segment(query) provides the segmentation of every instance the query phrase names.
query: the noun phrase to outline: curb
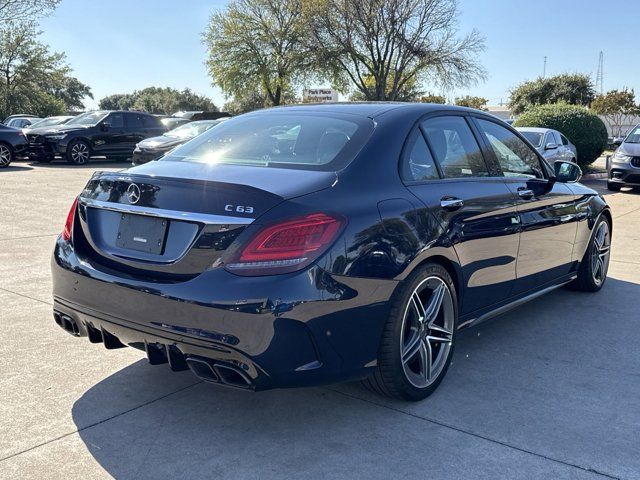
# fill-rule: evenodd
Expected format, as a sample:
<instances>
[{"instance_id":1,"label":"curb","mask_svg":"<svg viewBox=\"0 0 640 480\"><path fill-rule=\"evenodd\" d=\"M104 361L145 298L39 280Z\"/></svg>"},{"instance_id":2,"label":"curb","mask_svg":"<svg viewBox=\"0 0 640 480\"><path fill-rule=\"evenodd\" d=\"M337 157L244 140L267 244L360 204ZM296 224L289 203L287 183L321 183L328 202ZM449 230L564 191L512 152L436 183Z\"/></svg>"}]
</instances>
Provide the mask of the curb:
<instances>
[{"instance_id":1,"label":"curb","mask_svg":"<svg viewBox=\"0 0 640 480\"><path fill-rule=\"evenodd\" d=\"M586 180L594 180L605 179L609 176L607 172L603 172L601 173L596 173L586 174L581 177L581 181Z\"/></svg>"}]
</instances>

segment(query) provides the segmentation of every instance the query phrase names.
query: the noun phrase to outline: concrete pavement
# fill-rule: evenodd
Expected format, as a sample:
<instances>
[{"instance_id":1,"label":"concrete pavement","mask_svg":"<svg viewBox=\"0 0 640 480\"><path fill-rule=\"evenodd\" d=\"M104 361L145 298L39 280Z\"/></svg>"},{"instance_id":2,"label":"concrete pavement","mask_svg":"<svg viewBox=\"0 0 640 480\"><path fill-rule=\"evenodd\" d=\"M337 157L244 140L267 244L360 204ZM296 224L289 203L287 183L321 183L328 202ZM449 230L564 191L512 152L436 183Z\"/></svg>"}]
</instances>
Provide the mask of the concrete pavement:
<instances>
[{"instance_id":1,"label":"concrete pavement","mask_svg":"<svg viewBox=\"0 0 640 480\"><path fill-rule=\"evenodd\" d=\"M151 366L133 348L111 351L68 335L52 322L49 259L55 237L61 229L70 203L95 169L119 169L126 165L95 163L79 168L57 163L43 166L20 162L0 174L0 478L30 479L61 478L240 478L244 479L293 478L430 478L559 478L640 478L640 254L640 193L608 193L603 180L590 184L605 193L614 213L614 237L609 278L603 290L595 296L561 289L459 336L452 367L438 391L423 403L408 404L377 397L355 384L251 394L203 384L188 372L174 374L165 366Z\"/></svg>"}]
</instances>

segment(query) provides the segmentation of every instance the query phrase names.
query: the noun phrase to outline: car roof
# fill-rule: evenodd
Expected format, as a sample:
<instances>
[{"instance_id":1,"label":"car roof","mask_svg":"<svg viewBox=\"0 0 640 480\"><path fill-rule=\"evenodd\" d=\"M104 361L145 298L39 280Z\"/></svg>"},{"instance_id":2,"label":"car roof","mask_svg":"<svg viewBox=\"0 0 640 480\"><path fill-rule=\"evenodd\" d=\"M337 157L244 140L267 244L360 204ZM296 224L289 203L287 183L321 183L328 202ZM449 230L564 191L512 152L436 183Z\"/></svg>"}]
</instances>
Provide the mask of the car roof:
<instances>
[{"instance_id":1,"label":"car roof","mask_svg":"<svg viewBox=\"0 0 640 480\"><path fill-rule=\"evenodd\" d=\"M549 128L531 127L516 127L516 131L517 130L521 132L544 133L548 132L549 131L556 131L554 130Z\"/></svg>"},{"instance_id":2,"label":"car roof","mask_svg":"<svg viewBox=\"0 0 640 480\"><path fill-rule=\"evenodd\" d=\"M473 112L478 113L478 111L473 109L457 106L440 104L397 102L337 102L333 103L323 103L301 104L268 108L259 112L279 110L302 111L314 111L328 113L345 113L366 116L372 118L376 117L390 111L402 109L408 113L424 114L435 111Z\"/></svg>"}]
</instances>

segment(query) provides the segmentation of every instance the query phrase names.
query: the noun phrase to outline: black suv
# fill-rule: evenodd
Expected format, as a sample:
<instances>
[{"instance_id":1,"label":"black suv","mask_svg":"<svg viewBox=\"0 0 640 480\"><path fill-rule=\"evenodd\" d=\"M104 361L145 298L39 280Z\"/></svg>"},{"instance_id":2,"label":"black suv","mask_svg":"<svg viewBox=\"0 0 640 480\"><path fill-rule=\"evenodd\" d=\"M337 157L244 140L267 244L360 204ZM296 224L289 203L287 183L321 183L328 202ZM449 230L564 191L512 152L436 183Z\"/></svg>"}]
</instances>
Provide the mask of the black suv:
<instances>
[{"instance_id":1,"label":"black suv","mask_svg":"<svg viewBox=\"0 0 640 480\"><path fill-rule=\"evenodd\" d=\"M139 112L119 111L94 111L79 115L64 125L31 130L27 136L29 140L29 155L31 159L41 162L50 162L58 155L66 159L70 163L78 165L86 164L92 156L105 156L110 159L119 160L125 159L131 156L136 144L146 138L160 135L166 131L166 127L162 123L159 118L149 114Z\"/></svg>"}]
</instances>

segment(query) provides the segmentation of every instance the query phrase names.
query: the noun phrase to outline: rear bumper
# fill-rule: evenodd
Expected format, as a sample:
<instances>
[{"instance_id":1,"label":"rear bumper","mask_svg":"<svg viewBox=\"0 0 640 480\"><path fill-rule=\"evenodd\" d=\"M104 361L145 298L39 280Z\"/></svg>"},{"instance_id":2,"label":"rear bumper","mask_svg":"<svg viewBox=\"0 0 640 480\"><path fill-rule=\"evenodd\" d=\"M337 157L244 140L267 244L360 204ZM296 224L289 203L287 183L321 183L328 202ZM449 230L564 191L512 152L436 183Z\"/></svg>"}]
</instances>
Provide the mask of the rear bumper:
<instances>
[{"instance_id":1,"label":"rear bumper","mask_svg":"<svg viewBox=\"0 0 640 480\"><path fill-rule=\"evenodd\" d=\"M210 270L189 281L170 284L162 284L134 279L77 257L70 245L58 240L52 260L55 316L66 316L71 323L57 322L75 336L87 336L93 342L103 342L107 348L127 345L146 351L151 363L167 363L175 370L184 369L198 361L232 369L246 376L246 388L258 390L271 388L317 385L365 377L376 364L379 342L384 322L388 315L389 302L397 283L389 280L332 277L316 266L295 274L266 277L238 277L220 268Z\"/></svg>"}]
</instances>

